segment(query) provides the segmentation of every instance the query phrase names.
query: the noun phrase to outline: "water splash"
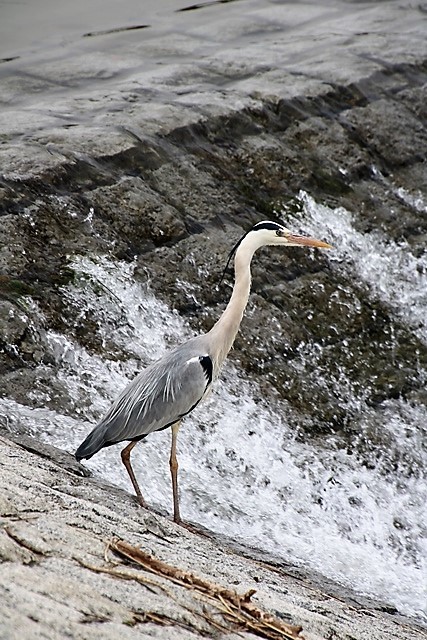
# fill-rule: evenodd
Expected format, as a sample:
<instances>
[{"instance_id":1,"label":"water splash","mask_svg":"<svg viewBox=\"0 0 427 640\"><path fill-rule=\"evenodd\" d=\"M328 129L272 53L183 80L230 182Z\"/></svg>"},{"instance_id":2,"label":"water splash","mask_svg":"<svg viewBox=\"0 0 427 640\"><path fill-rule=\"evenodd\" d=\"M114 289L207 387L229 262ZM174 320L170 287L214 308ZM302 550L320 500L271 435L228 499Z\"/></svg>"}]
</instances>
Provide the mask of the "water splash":
<instances>
[{"instance_id":1,"label":"water splash","mask_svg":"<svg viewBox=\"0 0 427 640\"><path fill-rule=\"evenodd\" d=\"M302 211L303 226L308 233L322 237L327 237L334 247L328 258L338 266L355 271L360 280L366 284L377 298L391 307L399 319L412 329L419 338L427 343L427 253L420 256L414 255L409 244L404 241L397 243L390 240L382 232L360 233L355 227L352 214L342 207L332 208L317 204L314 199L302 190L299 195ZM287 221L293 218L283 211ZM302 221L294 219L294 224L298 225Z\"/></svg>"},{"instance_id":2,"label":"water splash","mask_svg":"<svg viewBox=\"0 0 427 640\"><path fill-rule=\"evenodd\" d=\"M394 196L408 207L419 213L427 213L427 204L423 194L419 191L412 193L403 187L396 185L391 177L386 177L374 164L371 168L373 177L379 182L383 184L388 190L392 192Z\"/></svg>"},{"instance_id":3,"label":"water splash","mask_svg":"<svg viewBox=\"0 0 427 640\"><path fill-rule=\"evenodd\" d=\"M369 466L357 451L350 453L332 436L317 443L298 441L293 426L286 421L286 405L268 407L254 400L261 395L228 364L213 395L187 419L180 433L179 452L183 516L244 543L294 562L298 562L367 595L376 596L396 606L402 613L422 617L425 600L423 564L426 554L425 522L426 486L421 473L406 472L403 451L422 456L419 424L427 421L427 409L396 400L375 409L365 406L361 397L354 399L360 409L360 436L368 439L373 423L390 433L390 448L378 451ZM96 320L96 330L121 356L114 358L92 354L70 338L51 332L46 338L53 359L60 367L60 377L76 403L72 417L43 409L30 409L7 399L0 402L1 413L8 416L10 428L18 421L37 437L73 452L119 391L140 367L163 354L167 347L192 334L182 320L133 279L133 265L84 258L73 263L79 278L63 291L69 302ZM154 434L134 450L134 467L149 502L171 511L171 493L168 466L170 434L166 431ZM101 452L87 463L97 474L131 491L130 484L116 447ZM361 253L363 239L353 232L350 216L343 210L340 214L342 241L353 254ZM320 218L332 227L332 210L319 211L311 200L307 200L307 220L315 233ZM381 238L373 240L372 253L379 249L379 269L388 258L387 247ZM351 385L342 378L337 392L344 396L352 393ZM408 278L400 273L400 284L395 284L403 300L408 293L403 290ZM342 244L335 261L350 259ZM421 306L422 291L411 292L413 301ZM396 453L394 471L390 472L389 457Z\"/></svg>"}]
</instances>

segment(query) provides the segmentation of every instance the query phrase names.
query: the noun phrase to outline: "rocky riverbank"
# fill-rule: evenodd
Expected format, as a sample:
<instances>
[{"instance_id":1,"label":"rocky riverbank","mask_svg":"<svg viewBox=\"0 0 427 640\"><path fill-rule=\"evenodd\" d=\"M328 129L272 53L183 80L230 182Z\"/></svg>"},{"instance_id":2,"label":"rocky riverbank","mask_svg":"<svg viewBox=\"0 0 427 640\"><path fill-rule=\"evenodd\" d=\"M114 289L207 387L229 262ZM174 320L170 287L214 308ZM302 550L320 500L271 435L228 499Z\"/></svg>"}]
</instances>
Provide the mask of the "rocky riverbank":
<instances>
[{"instance_id":1,"label":"rocky riverbank","mask_svg":"<svg viewBox=\"0 0 427 640\"><path fill-rule=\"evenodd\" d=\"M325 640L423 640L427 633L381 605L365 600L296 570L250 558L250 549L244 555L235 551L231 545L177 526L161 515L140 508L131 496L118 489L82 475L83 469L68 455L24 436L12 438L3 429L0 436L2 471L0 475L0 561L0 639L5 640L59 640L69 636L76 640L157 638L186 639L201 637L254 638ZM107 548L117 540L141 549L156 561L167 563L171 574L166 577L152 561L141 567ZM247 618L231 606L224 593L225 589L243 595L255 591L249 600L255 611L264 614ZM210 591L198 589L199 583L211 585Z\"/></svg>"}]
</instances>

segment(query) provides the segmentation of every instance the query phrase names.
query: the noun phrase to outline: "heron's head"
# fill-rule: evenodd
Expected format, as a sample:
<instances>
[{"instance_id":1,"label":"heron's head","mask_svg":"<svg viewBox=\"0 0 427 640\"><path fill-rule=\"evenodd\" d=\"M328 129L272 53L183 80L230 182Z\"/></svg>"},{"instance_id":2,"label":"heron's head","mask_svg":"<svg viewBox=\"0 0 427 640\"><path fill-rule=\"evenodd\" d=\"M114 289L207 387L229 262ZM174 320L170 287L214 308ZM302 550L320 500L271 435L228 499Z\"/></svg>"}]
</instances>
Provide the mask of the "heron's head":
<instances>
[{"instance_id":1,"label":"heron's head","mask_svg":"<svg viewBox=\"0 0 427 640\"><path fill-rule=\"evenodd\" d=\"M272 221L263 221L256 224L247 232L243 235L230 252L227 262L220 281L222 281L232 258L237 252L240 247L247 249L251 255L258 249L263 246L270 245L303 246L332 249L331 245L325 242L311 237L294 234L288 229L279 223Z\"/></svg>"},{"instance_id":2,"label":"heron's head","mask_svg":"<svg viewBox=\"0 0 427 640\"><path fill-rule=\"evenodd\" d=\"M310 237L295 234L279 223L271 221L263 221L254 225L250 231L246 234L242 240L246 239L257 248L267 245L303 246L322 248L331 248L331 245L323 241Z\"/></svg>"}]
</instances>

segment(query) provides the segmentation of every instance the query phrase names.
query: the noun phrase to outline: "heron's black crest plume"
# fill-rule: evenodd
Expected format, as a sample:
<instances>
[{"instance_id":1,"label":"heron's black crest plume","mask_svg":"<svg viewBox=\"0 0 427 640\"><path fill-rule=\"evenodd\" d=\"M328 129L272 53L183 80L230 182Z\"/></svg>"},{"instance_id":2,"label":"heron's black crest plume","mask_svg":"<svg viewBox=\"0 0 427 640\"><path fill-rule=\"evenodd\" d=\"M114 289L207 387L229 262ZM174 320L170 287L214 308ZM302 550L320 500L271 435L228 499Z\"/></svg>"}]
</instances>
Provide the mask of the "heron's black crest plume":
<instances>
[{"instance_id":1,"label":"heron's black crest plume","mask_svg":"<svg viewBox=\"0 0 427 640\"><path fill-rule=\"evenodd\" d=\"M248 234L252 229L251 230L245 233L238 241L229 253L225 268L224 269L221 276L220 280L218 284L218 288L219 288L224 278L230 263L230 262L237 250L243 240Z\"/></svg>"},{"instance_id":2,"label":"heron's black crest plume","mask_svg":"<svg viewBox=\"0 0 427 640\"><path fill-rule=\"evenodd\" d=\"M274 222L270 221L264 221L254 225L252 229L249 231L255 231L263 229L278 231L276 230L282 230L284 226L279 223Z\"/></svg>"},{"instance_id":3,"label":"heron's black crest plume","mask_svg":"<svg viewBox=\"0 0 427 640\"><path fill-rule=\"evenodd\" d=\"M218 288L219 288L224 278L230 263L237 250L241 243L248 234L253 231L257 231L262 229L275 230L281 230L283 225L270 221L264 221L256 224L248 231L241 237L229 253L225 268L222 273L220 280L218 284Z\"/></svg>"}]
</instances>

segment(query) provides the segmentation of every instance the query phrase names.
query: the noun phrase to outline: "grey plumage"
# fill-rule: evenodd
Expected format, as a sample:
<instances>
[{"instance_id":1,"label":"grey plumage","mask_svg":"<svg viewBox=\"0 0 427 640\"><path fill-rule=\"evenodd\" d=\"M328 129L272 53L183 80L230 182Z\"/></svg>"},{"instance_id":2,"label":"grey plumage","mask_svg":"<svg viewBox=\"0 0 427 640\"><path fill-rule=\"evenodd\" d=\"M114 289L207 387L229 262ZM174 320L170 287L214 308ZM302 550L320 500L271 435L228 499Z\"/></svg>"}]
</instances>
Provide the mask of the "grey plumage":
<instances>
[{"instance_id":1,"label":"grey plumage","mask_svg":"<svg viewBox=\"0 0 427 640\"><path fill-rule=\"evenodd\" d=\"M213 378L207 375L201 361L202 357L210 357L207 352L208 342L205 335L200 335L177 347L163 357L146 368L128 384L113 404L105 416L76 451L76 460L89 459L102 448L127 440L142 439L152 432L167 428L184 417L202 400Z\"/></svg>"},{"instance_id":2,"label":"grey plumage","mask_svg":"<svg viewBox=\"0 0 427 640\"><path fill-rule=\"evenodd\" d=\"M171 427L172 441L170 460L173 493L175 522L181 522L179 511L176 446L178 429L182 419L196 407L206 395L212 382L216 378L237 334L248 299L251 285L250 263L256 250L265 245L306 246L329 248L328 244L322 241L293 234L282 225L272 221L265 221L257 224L239 240L231 252L229 261L234 254L235 282L231 298L223 314L207 334L198 336L177 347L141 372L122 392L101 421L86 438L76 451L77 460L90 458L102 448L124 441L130 442L123 450L121 456L141 505L146 506L130 462L130 453L137 442L153 432Z\"/></svg>"}]
</instances>

